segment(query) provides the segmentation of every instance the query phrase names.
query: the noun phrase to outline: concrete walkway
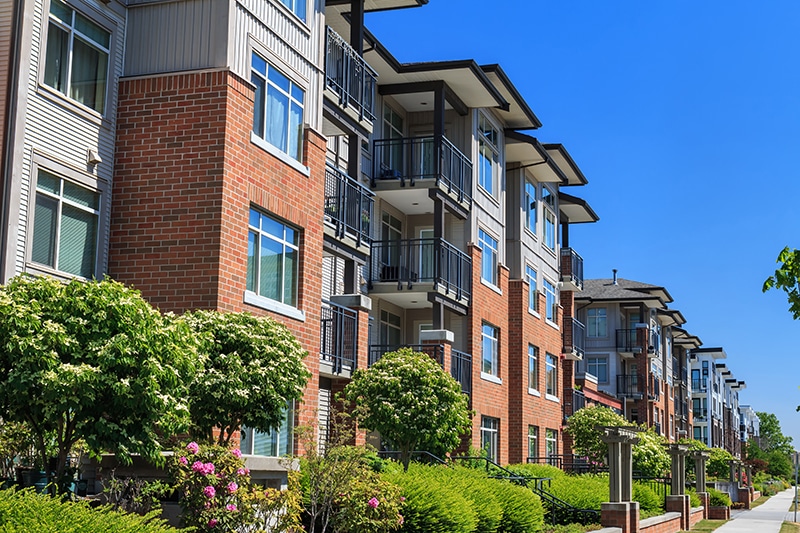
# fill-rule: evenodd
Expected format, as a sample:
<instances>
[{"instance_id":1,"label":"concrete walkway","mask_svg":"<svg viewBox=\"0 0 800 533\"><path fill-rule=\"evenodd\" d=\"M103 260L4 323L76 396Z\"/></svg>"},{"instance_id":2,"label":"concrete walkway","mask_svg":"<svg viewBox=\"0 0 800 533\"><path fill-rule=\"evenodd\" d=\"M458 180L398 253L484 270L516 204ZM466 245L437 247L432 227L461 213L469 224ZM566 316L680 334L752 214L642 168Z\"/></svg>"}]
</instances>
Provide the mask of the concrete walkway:
<instances>
[{"instance_id":1,"label":"concrete walkway","mask_svg":"<svg viewBox=\"0 0 800 533\"><path fill-rule=\"evenodd\" d=\"M779 493L771 498L765 503L752 510L743 511L733 516L731 520L717 529L714 533L779 533L781 525L784 521L793 521L795 512L789 512L794 496L794 487Z\"/></svg>"}]
</instances>

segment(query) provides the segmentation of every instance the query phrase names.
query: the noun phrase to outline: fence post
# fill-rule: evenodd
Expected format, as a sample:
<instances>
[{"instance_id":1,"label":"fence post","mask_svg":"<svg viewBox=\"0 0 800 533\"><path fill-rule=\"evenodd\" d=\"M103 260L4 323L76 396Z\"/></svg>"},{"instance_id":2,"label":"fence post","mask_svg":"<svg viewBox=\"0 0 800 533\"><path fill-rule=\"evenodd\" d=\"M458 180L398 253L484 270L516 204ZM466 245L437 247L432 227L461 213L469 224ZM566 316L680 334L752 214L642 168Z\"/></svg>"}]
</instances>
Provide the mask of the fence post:
<instances>
[{"instance_id":1,"label":"fence post","mask_svg":"<svg viewBox=\"0 0 800 533\"><path fill-rule=\"evenodd\" d=\"M609 470L609 495L610 501L601 504L601 524L605 527L619 527L623 533L639 533L639 503L631 501L632 497L632 445L640 441L636 435L640 429L633 427L604 427L600 426L595 429L604 432L600 439L608 444L609 450L608 460Z\"/></svg>"}]
</instances>

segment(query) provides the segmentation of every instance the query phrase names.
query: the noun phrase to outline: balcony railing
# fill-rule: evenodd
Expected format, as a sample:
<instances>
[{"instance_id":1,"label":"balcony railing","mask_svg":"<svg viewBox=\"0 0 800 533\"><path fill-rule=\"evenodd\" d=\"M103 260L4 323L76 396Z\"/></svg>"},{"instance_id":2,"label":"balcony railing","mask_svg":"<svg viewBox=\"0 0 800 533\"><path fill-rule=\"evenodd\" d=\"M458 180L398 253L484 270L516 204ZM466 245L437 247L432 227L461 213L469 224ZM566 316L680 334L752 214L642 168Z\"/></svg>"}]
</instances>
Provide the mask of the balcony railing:
<instances>
[{"instance_id":1,"label":"balcony railing","mask_svg":"<svg viewBox=\"0 0 800 533\"><path fill-rule=\"evenodd\" d=\"M698 380L692 380L692 392L706 392L708 388L707 383L707 379L702 379Z\"/></svg>"},{"instance_id":2,"label":"balcony railing","mask_svg":"<svg viewBox=\"0 0 800 533\"><path fill-rule=\"evenodd\" d=\"M649 397L651 400L658 401L660 400L661 386L661 380L658 378L651 375L649 378Z\"/></svg>"},{"instance_id":3,"label":"balcony railing","mask_svg":"<svg viewBox=\"0 0 800 533\"><path fill-rule=\"evenodd\" d=\"M472 358L471 354L455 350L451 350L451 376L461 384L462 390L466 395L471 395L472 381Z\"/></svg>"},{"instance_id":4,"label":"balcony railing","mask_svg":"<svg viewBox=\"0 0 800 533\"><path fill-rule=\"evenodd\" d=\"M643 344L644 328L638 328L634 329L616 329L616 343L617 351L623 353L641 353Z\"/></svg>"},{"instance_id":5,"label":"balcony railing","mask_svg":"<svg viewBox=\"0 0 800 533\"><path fill-rule=\"evenodd\" d=\"M657 435L661 435L662 433L661 424L659 423L654 423L653 426L654 430Z\"/></svg>"},{"instance_id":6,"label":"balcony railing","mask_svg":"<svg viewBox=\"0 0 800 533\"><path fill-rule=\"evenodd\" d=\"M583 259L573 248L561 248L561 266L562 282L570 284L579 290L583 290Z\"/></svg>"},{"instance_id":7,"label":"balcony railing","mask_svg":"<svg viewBox=\"0 0 800 533\"><path fill-rule=\"evenodd\" d=\"M355 50L340 36L331 28L327 26L326 69L326 87L339 96L339 104L343 107L352 107L358 115L359 120L375 121L374 109L376 82L377 74Z\"/></svg>"},{"instance_id":8,"label":"balcony railing","mask_svg":"<svg viewBox=\"0 0 800 533\"><path fill-rule=\"evenodd\" d=\"M586 334L584 324L572 317L568 317L564 319L563 345L563 352L568 355L572 354L578 359L582 359L585 352L585 342Z\"/></svg>"},{"instance_id":9,"label":"balcony railing","mask_svg":"<svg viewBox=\"0 0 800 533\"><path fill-rule=\"evenodd\" d=\"M646 383L644 377L641 375L617 375L617 394L624 396L641 396L643 393L644 384Z\"/></svg>"},{"instance_id":10,"label":"balcony railing","mask_svg":"<svg viewBox=\"0 0 800 533\"><path fill-rule=\"evenodd\" d=\"M373 211L374 193L335 167L328 165L326 169L325 190L325 222L336 228L337 236L342 237L348 236L354 239L358 246L370 244L370 227Z\"/></svg>"},{"instance_id":11,"label":"balcony railing","mask_svg":"<svg viewBox=\"0 0 800 533\"><path fill-rule=\"evenodd\" d=\"M706 419L708 415L707 410L708 409L701 408L699 409L694 409L693 412L693 418L697 420Z\"/></svg>"},{"instance_id":12,"label":"balcony railing","mask_svg":"<svg viewBox=\"0 0 800 533\"><path fill-rule=\"evenodd\" d=\"M429 355L441 365L444 359L444 345L422 344L401 344L399 345L370 345L369 349L368 364L370 366L379 360L386 353L396 351L401 348L409 348L416 352L421 352Z\"/></svg>"},{"instance_id":13,"label":"balcony railing","mask_svg":"<svg viewBox=\"0 0 800 533\"><path fill-rule=\"evenodd\" d=\"M320 351L321 361L329 363L332 367L333 373L338 374L345 370L355 370L357 363L358 329L358 315L356 311L331 302L324 301L321 309L320 330Z\"/></svg>"},{"instance_id":14,"label":"balcony railing","mask_svg":"<svg viewBox=\"0 0 800 533\"><path fill-rule=\"evenodd\" d=\"M409 240L375 241L372 245L370 258L369 279L370 285L377 282L397 282L399 291L405 283L410 290L416 283L432 283L434 290L439 290L455 300L469 299L471 288L471 258L447 242L443 239L411 239Z\"/></svg>"},{"instance_id":15,"label":"balcony railing","mask_svg":"<svg viewBox=\"0 0 800 533\"><path fill-rule=\"evenodd\" d=\"M565 418L567 418L586 406L586 398L585 394L581 391L572 389L572 395L571 406L565 405L564 410L564 414Z\"/></svg>"},{"instance_id":16,"label":"balcony railing","mask_svg":"<svg viewBox=\"0 0 800 533\"><path fill-rule=\"evenodd\" d=\"M378 139L373 142L373 161L372 188L376 186L376 181L387 180L399 180L404 187L407 180L411 186L415 186L417 180L428 179L435 180L435 185L453 196L461 203L471 203L472 175L472 162L445 137L426 136L417 137L386 139Z\"/></svg>"}]
</instances>

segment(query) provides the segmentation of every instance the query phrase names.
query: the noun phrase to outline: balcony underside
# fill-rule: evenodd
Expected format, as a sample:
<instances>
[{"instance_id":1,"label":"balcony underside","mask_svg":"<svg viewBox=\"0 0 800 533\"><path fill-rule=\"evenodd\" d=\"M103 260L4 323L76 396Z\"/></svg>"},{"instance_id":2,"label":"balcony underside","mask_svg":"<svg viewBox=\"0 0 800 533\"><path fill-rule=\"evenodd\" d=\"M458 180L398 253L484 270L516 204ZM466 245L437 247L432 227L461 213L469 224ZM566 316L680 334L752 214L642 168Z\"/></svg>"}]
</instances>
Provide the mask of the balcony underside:
<instances>
[{"instance_id":1,"label":"balcony underside","mask_svg":"<svg viewBox=\"0 0 800 533\"><path fill-rule=\"evenodd\" d=\"M369 292L372 299L381 299L405 309L420 309L431 308L434 302L441 304L464 317L469 311L469 297L458 298L451 292L447 292L441 284L435 291L430 282L412 284L410 289L406 283L402 283L399 290L397 282L374 282Z\"/></svg>"},{"instance_id":2,"label":"balcony underside","mask_svg":"<svg viewBox=\"0 0 800 533\"><path fill-rule=\"evenodd\" d=\"M437 184L437 180L432 178L419 178L415 180L413 186L409 180L402 180L398 179L383 179L375 180L373 191L376 196L386 201L407 215L433 214L434 208L434 200L439 199L443 201L445 208L455 216L463 220L469 215L471 202L467 200L459 201L458 194L452 191L447 191L444 182Z\"/></svg>"},{"instance_id":3,"label":"balcony underside","mask_svg":"<svg viewBox=\"0 0 800 533\"><path fill-rule=\"evenodd\" d=\"M346 233L342 235L337 232L336 228L327 223L324 226L324 236L323 245L325 249L337 256L355 260L358 264L365 264L368 260L371 247L363 242L359 243L358 239Z\"/></svg>"}]
</instances>

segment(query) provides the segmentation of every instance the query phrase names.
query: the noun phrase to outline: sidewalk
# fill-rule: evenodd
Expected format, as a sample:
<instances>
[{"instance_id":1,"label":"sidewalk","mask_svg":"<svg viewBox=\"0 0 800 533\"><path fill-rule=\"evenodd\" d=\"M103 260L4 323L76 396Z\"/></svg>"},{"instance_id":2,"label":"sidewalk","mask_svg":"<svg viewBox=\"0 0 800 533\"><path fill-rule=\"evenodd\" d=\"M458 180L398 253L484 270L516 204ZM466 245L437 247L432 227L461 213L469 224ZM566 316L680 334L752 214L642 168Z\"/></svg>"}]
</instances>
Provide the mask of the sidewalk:
<instances>
[{"instance_id":1,"label":"sidewalk","mask_svg":"<svg viewBox=\"0 0 800 533\"><path fill-rule=\"evenodd\" d=\"M781 525L784 521L793 521L795 512L789 512L794 496L794 488L792 487L772 497L764 504L754 509L738 513L727 523L715 530L715 533L779 533Z\"/></svg>"}]
</instances>

